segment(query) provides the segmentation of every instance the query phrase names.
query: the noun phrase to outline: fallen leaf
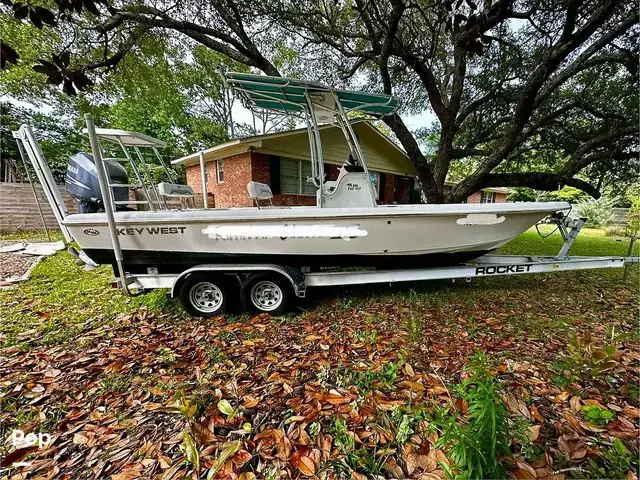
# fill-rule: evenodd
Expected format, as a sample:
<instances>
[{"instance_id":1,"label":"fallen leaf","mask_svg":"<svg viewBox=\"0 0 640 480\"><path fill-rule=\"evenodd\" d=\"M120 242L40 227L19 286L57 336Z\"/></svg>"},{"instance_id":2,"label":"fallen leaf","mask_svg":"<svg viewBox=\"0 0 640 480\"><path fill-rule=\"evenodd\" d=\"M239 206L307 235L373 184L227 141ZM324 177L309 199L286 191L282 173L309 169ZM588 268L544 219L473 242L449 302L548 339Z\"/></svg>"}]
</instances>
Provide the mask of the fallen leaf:
<instances>
[{"instance_id":1,"label":"fallen leaf","mask_svg":"<svg viewBox=\"0 0 640 480\"><path fill-rule=\"evenodd\" d=\"M301 456L296 465L302 474L306 476L311 476L315 474L316 468L314 462L310 458L306 456Z\"/></svg>"},{"instance_id":2,"label":"fallen leaf","mask_svg":"<svg viewBox=\"0 0 640 480\"><path fill-rule=\"evenodd\" d=\"M530 439L533 443L534 442L539 438L541 427L541 425L535 425L531 427L530 428Z\"/></svg>"},{"instance_id":3,"label":"fallen leaf","mask_svg":"<svg viewBox=\"0 0 640 480\"><path fill-rule=\"evenodd\" d=\"M576 413L580 412L581 406L582 401L581 401L580 397L576 396L572 396L570 400L570 406L573 412Z\"/></svg>"}]
</instances>

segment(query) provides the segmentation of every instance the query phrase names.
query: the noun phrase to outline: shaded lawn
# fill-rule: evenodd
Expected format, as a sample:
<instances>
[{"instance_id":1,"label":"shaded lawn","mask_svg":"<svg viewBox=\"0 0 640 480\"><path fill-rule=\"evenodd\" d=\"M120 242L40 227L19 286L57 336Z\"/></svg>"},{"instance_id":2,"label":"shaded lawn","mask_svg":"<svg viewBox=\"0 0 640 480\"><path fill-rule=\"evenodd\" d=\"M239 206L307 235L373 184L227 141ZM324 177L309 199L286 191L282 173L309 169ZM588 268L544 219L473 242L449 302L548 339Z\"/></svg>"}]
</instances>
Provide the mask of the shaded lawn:
<instances>
[{"instance_id":1,"label":"shaded lawn","mask_svg":"<svg viewBox=\"0 0 640 480\"><path fill-rule=\"evenodd\" d=\"M518 255L556 255L560 249L563 243L561 235L555 231L555 226L543 225L539 227L541 236L551 235L547 238L542 238L533 227L516 238L500 249L498 253ZM599 229L583 228L571 248L570 254L578 256L622 256L626 257L629 253L630 239L622 237L604 237L604 230ZM634 256L640 255L640 241L635 241Z\"/></svg>"},{"instance_id":2,"label":"shaded lawn","mask_svg":"<svg viewBox=\"0 0 640 480\"><path fill-rule=\"evenodd\" d=\"M16 289L0 291L0 424L29 431L47 431L57 436L52 450L31 456L40 475L57 468L74 478L177 478L195 473L195 449L201 473L211 469L226 451L233 459L221 463L218 478L242 473L277 479L281 473L300 477L312 472L328 478L363 475L443 477L451 446L439 446L436 438L443 432L434 413L447 406L465 416L464 404L456 393L469 357L479 350L486 352L493 373L505 390L511 429L511 460L505 461L506 468L519 478L620 478L637 469L638 405L638 265L633 267L629 284L621 284L622 270L588 271L476 279L473 283L425 282L416 284L319 291L302 305L303 311L279 318L232 315L205 320L188 318L162 291L131 299L108 287L113 273L106 266L87 273L63 252L38 265L30 281ZM587 231L577 239L572 255L627 255L628 244ZM530 230L503 248L500 253L553 255L563 243L557 233L542 241ZM597 348L610 347L614 368L600 374L595 370L596 358L570 346L571 338L585 339L591 334ZM597 425L586 421L590 404L614 414ZM228 401L234 415L225 408L216 408L221 399Z\"/></svg>"}]
</instances>

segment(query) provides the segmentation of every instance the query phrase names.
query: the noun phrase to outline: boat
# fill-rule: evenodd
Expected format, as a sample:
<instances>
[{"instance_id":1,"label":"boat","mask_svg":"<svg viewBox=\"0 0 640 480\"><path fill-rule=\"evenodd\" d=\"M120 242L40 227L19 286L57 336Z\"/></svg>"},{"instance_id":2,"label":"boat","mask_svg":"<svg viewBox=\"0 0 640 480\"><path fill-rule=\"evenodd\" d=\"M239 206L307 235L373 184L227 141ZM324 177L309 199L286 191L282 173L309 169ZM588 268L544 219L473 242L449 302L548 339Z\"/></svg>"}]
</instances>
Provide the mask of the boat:
<instances>
[{"instance_id":1,"label":"boat","mask_svg":"<svg viewBox=\"0 0 640 480\"><path fill-rule=\"evenodd\" d=\"M224 76L225 84L250 108L294 115L306 122L309 135L312 169L310 181L317 189L316 206L284 207L259 205L272 198L269 186L251 182L247 191L257 204L253 207L218 209L190 208L187 200L194 195L191 188L177 183L158 151L164 142L136 132L88 127L94 155L82 153L71 158L67 172L67 189L81 204L83 213L70 213L66 209L30 128L24 126L13 135L23 142L21 148L33 163L43 185L50 182L48 198L68 240L74 240L95 264L112 264L117 274L119 249L122 257L122 273L177 273L201 264L239 265L268 263L312 270L333 267L419 268L460 264L494 251L549 215L563 215L571 209L567 202L544 203L377 205L364 156L346 114L356 112L375 118L394 113L401 103L393 96L333 89L313 82L241 73L231 73ZM331 123L341 128L351 152L335 181L325 181L319 124ZM151 150L168 177L166 182L154 184L146 156L140 150ZM121 159L104 156L105 145L119 147L125 155ZM106 171L106 184L99 185L99 170ZM133 173L136 183L129 183L124 165ZM170 199L180 199L181 205L172 208ZM131 189L138 191L138 197L131 199Z\"/></svg>"},{"instance_id":2,"label":"boat","mask_svg":"<svg viewBox=\"0 0 640 480\"><path fill-rule=\"evenodd\" d=\"M297 207L254 209L250 208L174 211L116 212L115 219L126 271L134 273L146 272L148 268L155 268L160 273L177 273L191 266L202 264L246 264L269 263L314 269L326 267L367 266L382 268L403 268L452 265L462 263L486 254L500 247L548 215L568 208L564 203L536 204L499 204L470 205L394 205L371 208L331 208ZM113 264L114 259L107 219L104 214L69 214L63 223L87 255L98 264Z\"/></svg>"}]
</instances>

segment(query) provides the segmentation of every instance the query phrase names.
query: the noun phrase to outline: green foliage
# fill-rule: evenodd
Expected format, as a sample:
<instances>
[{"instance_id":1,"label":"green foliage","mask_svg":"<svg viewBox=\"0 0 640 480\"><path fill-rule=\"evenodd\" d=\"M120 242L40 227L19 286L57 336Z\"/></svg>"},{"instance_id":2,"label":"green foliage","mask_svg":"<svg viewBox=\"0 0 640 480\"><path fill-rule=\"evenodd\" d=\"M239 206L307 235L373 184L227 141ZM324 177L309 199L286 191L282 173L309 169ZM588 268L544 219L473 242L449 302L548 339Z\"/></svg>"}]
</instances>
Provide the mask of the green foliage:
<instances>
[{"instance_id":1,"label":"green foliage","mask_svg":"<svg viewBox=\"0 0 640 480\"><path fill-rule=\"evenodd\" d=\"M125 375L117 374L112 374L110 375L104 376L100 382L101 389L105 392L124 392L130 387L131 383L131 379Z\"/></svg>"},{"instance_id":2,"label":"green foliage","mask_svg":"<svg viewBox=\"0 0 640 480\"><path fill-rule=\"evenodd\" d=\"M535 190L525 187L516 187L512 188L507 196L508 201L513 202L532 202L537 200L537 196Z\"/></svg>"},{"instance_id":3,"label":"green foliage","mask_svg":"<svg viewBox=\"0 0 640 480\"><path fill-rule=\"evenodd\" d=\"M458 413L440 412L440 417L436 422L442 433L437 445L449 448L449 457L454 461L458 471L457 477L462 479L481 478L504 478L507 474L500 458L509 454L510 437L508 419L508 412L501 395L502 387L489 371L487 359L484 354L479 352L471 358L466 370L471 376L455 388L458 396L467 403L468 408L464 418L459 418Z\"/></svg>"},{"instance_id":4,"label":"green foliage","mask_svg":"<svg viewBox=\"0 0 640 480\"><path fill-rule=\"evenodd\" d=\"M405 330L410 341L416 342L421 341L423 337L422 322L420 316L414 313L407 314L407 316L403 326Z\"/></svg>"},{"instance_id":5,"label":"green foliage","mask_svg":"<svg viewBox=\"0 0 640 480\"><path fill-rule=\"evenodd\" d=\"M614 418L615 418L615 413L605 408L598 405L586 405L581 408L581 411L585 419L591 423L598 425L604 425Z\"/></svg>"},{"instance_id":6,"label":"green foliage","mask_svg":"<svg viewBox=\"0 0 640 480\"><path fill-rule=\"evenodd\" d=\"M69 156L87 147L87 143L79 131L74 128L70 122L57 119L52 116L4 102L0 106L0 145L1 151L0 156L5 160L11 160L21 175L25 177L24 167L11 131L18 130L22 124L27 124L32 126L37 136L41 149L47 160L57 183L63 183ZM31 174L31 178L35 180L36 178L28 159L26 159L27 165Z\"/></svg>"},{"instance_id":7,"label":"green foliage","mask_svg":"<svg viewBox=\"0 0 640 480\"><path fill-rule=\"evenodd\" d=\"M640 233L640 197L633 197L631 206L629 210L628 233L629 237L638 237Z\"/></svg>"},{"instance_id":8,"label":"green foliage","mask_svg":"<svg viewBox=\"0 0 640 480\"><path fill-rule=\"evenodd\" d=\"M215 114L206 106L217 106L222 94L221 81L214 69L229 62L227 58L202 47L197 51L196 60L202 63L188 61L185 49L192 49L187 45L174 44L169 37L149 33L140 39L113 71L94 86L91 92L80 93L74 97L65 96L55 87L45 84L46 77L33 71L30 66L39 58L48 58L60 45L55 28L41 30L12 18L10 14L1 13L0 18L3 23L3 40L10 40L21 47L21 60L18 65L2 71L3 93L12 97L55 112L50 115L14 107L10 110L3 105L3 115L12 117L2 122L3 131L2 148L13 143L5 140L5 130L14 129L22 123L31 124L57 179L62 180L69 155L88 147L80 131L84 126L83 114L92 113L97 126L137 131L167 141L167 148L162 152L169 160L202 148L214 146L228 139L226 119ZM91 50L83 61L100 58L103 52L101 47ZM15 158L17 153L13 152L10 158Z\"/></svg>"},{"instance_id":9,"label":"green foliage","mask_svg":"<svg viewBox=\"0 0 640 480\"><path fill-rule=\"evenodd\" d=\"M358 341L365 344L371 345L375 345L377 342L377 330L373 329L363 329L355 331L355 335Z\"/></svg>"},{"instance_id":10,"label":"green foliage","mask_svg":"<svg viewBox=\"0 0 640 480\"><path fill-rule=\"evenodd\" d=\"M513 428L511 428L513 439L520 447L520 453L525 460L530 461L534 460L539 452L539 448L536 447L531 438L531 425L529 421L527 421L525 417L518 415L513 421Z\"/></svg>"},{"instance_id":11,"label":"green foliage","mask_svg":"<svg viewBox=\"0 0 640 480\"><path fill-rule=\"evenodd\" d=\"M544 192L541 196L541 200L550 202L553 201L566 201L574 204L586 200L590 197L586 193L576 188L565 186L561 190L552 192Z\"/></svg>"},{"instance_id":12,"label":"green foliage","mask_svg":"<svg viewBox=\"0 0 640 480\"><path fill-rule=\"evenodd\" d=\"M19 48L20 60L16 65L0 70L1 93L22 100L28 100L32 98L38 98L48 100L54 99L60 95L57 88L46 83L47 77L34 71L32 67L41 58L51 58L52 53L59 51L62 45L60 34L56 29L49 28L39 29L31 24L15 19L12 12L0 12L0 23L3 42L10 44L15 48Z\"/></svg>"},{"instance_id":13,"label":"green foliage","mask_svg":"<svg viewBox=\"0 0 640 480\"><path fill-rule=\"evenodd\" d=\"M357 448L354 436L354 432L348 430L346 421L341 416L332 416L333 421L329 431L333 436L335 445L342 457L342 462L332 461L324 465L323 469L332 469L342 478L351 478L351 472L362 473L374 478L383 472L384 465L389 455L378 455L377 448L368 448L364 446Z\"/></svg>"},{"instance_id":14,"label":"green foliage","mask_svg":"<svg viewBox=\"0 0 640 480\"><path fill-rule=\"evenodd\" d=\"M611 197L603 196L598 199L587 199L577 204L577 211L580 217L586 217L587 219L586 225L590 227L600 227L605 226L612 216L613 207L615 206L617 199Z\"/></svg>"},{"instance_id":15,"label":"green foliage","mask_svg":"<svg viewBox=\"0 0 640 480\"><path fill-rule=\"evenodd\" d=\"M339 369L336 373L336 384L339 386L356 386L362 396L376 389L383 388L392 388L398 375L400 365L395 362L386 362L376 370L370 368L364 371L349 369L351 368Z\"/></svg>"},{"instance_id":16,"label":"green foliage","mask_svg":"<svg viewBox=\"0 0 640 480\"><path fill-rule=\"evenodd\" d=\"M597 472L595 476L602 478L631 478L628 474L630 471L634 472L638 472L638 456L634 455L628 450L620 439L615 438L610 448L606 449L603 454L604 466L597 468ZM593 460L589 459L590 464L593 466L594 464Z\"/></svg>"},{"instance_id":17,"label":"green foliage","mask_svg":"<svg viewBox=\"0 0 640 480\"><path fill-rule=\"evenodd\" d=\"M219 346L213 346L208 344L204 346L204 348L207 356L207 360L212 364L223 362L227 358L226 355Z\"/></svg>"},{"instance_id":18,"label":"green foliage","mask_svg":"<svg viewBox=\"0 0 640 480\"><path fill-rule=\"evenodd\" d=\"M543 192L524 187L519 187L511 189L508 198L509 201L518 202L524 202L543 201L547 202L564 201L574 204L588 200L590 197L584 192L576 188L565 186L561 190L548 192Z\"/></svg>"},{"instance_id":19,"label":"green foliage","mask_svg":"<svg viewBox=\"0 0 640 480\"><path fill-rule=\"evenodd\" d=\"M578 380L580 378L571 372L573 365L563 361L560 362L556 362L551 365L551 369L558 374L552 378L554 384L559 387L564 387Z\"/></svg>"}]
</instances>

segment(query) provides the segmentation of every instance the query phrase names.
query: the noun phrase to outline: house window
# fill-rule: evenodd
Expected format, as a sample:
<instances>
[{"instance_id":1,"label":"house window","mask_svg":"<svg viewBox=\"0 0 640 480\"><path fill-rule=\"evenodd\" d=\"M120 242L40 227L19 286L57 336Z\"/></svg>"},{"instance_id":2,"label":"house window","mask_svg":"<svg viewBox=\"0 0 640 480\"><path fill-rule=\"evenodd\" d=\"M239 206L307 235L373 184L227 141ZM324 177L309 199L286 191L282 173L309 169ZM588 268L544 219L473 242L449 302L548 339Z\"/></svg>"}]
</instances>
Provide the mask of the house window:
<instances>
[{"instance_id":1,"label":"house window","mask_svg":"<svg viewBox=\"0 0 640 480\"><path fill-rule=\"evenodd\" d=\"M495 203L495 192L486 191L482 191L481 194L481 203Z\"/></svg>"},{"instance_id":2,"label":"house window","mask_svg":"<svg viewBox=\"0 0 640 480\"><path fill-rule=\"evenodd\" d=\"M281 158L280 163L280 168L281 192L285 194L308 195L315 195L317 188L311 183L306 180L311 176L311 163L307 161L295 160L293 159Z\"/></svg>"},{"instance_id":3,"label":"house window","mask_svg":"<svg viewBox=\"0 0 640 480\"><path fill-rule=\"evenodd\" d=\"M380 197L380 176L381 174L377 172L369 171L369 174L370 180L374 187L376 194L376 199L377 201Z\"/></svg>"},{"instance_id":4,"label":"house window","mask_svg":"<svg viewBox=\"0 0 640 480\"><path fill-rule=\"evenodd\" d=\"M216 169L217 167L217 182L220 183L224 183L224 162L223 160L219 160L215 163L217 164Z\"/></svg>"}]
</instances>

